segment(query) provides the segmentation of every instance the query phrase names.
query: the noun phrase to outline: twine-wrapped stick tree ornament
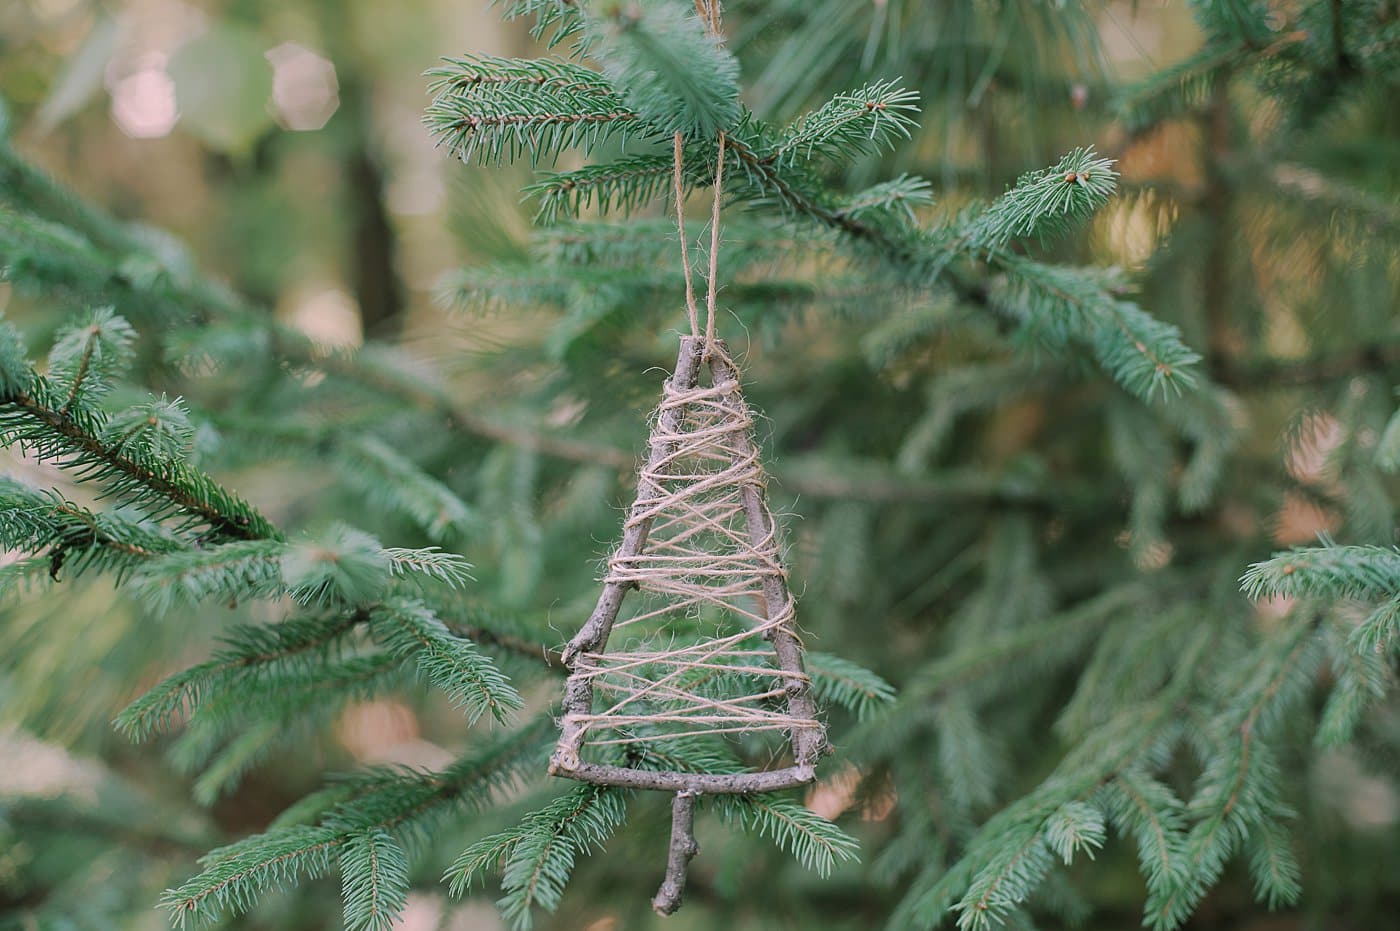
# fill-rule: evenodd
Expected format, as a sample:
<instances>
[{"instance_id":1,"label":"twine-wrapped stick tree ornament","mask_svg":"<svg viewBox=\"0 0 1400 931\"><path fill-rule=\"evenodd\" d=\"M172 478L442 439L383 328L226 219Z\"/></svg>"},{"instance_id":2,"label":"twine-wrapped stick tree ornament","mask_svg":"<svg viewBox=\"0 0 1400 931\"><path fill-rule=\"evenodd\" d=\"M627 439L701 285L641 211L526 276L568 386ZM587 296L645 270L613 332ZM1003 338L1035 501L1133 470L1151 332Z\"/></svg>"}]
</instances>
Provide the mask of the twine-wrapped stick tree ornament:
<instances>
[{"instance_id":1,"label":"twine-wrapped stick tree ornament","mask_svg":"<svg viewBox=\"0 0 1400 931\"><path fill-rule=\"evenodd\" d=\"M720 136L714 191L705 331L701 334L681 211L681 142L676 138L674 183L691 334L682 338L675 370L666 382L621 542L610 558L596 609L562 654L569 669L559 738L549 772L595 784L674 792L672 834L666 874L652 906L667 915L680 905L688 863L697 851L692 829L696 799L703 794L769 792L812 782L824 742L795 626L795 602L789 590L776 525L765 499L765 476L735 364L714 329L724 137ZM788 761L777 768L747 773L711 773L633 767L605 761L616 749L713 735L767 743L770 755Z\"/></svg>"}]
</instances>

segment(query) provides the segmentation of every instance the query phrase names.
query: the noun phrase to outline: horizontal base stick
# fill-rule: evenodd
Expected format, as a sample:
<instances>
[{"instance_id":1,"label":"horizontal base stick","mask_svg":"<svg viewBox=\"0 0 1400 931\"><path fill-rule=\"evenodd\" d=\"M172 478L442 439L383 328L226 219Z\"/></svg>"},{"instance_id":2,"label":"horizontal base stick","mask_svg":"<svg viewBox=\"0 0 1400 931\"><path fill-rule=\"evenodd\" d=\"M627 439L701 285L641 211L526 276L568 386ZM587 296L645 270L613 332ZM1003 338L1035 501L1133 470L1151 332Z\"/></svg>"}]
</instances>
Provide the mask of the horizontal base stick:
<instances>
[{"instance_id":1,"label":"horizontal base stick","mask_svg":"<svg viewBox=\"0 0 1400 931\"><path fill-rule=\"evenodd\" d=\"M800 764L777 770L747 773L726 774L639 770L625 767L576 761L566 764L557 758L551 761L549 772L553 775L571 778L593 784L640 789L681 792L688 791L710 794L746 794L774 791L808 784L815 780L815 767L810 764Z\"/></svg>"}]
</instances>

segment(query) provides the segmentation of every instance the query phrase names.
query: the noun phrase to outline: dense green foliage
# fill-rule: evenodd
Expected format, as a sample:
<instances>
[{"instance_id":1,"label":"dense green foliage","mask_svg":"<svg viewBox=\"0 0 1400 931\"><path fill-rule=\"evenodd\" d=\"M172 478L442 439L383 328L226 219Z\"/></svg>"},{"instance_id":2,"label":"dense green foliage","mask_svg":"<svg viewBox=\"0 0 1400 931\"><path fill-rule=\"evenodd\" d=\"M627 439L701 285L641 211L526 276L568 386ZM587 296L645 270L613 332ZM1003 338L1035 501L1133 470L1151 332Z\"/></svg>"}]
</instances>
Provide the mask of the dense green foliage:
<instances>
[{"instance_id":1,"label":"dense green foliage","mask_svg":"<svg viewBox=\"0 0 1400 931\"><path fill-rule=\"evenodd\" d=\"M1094 11L1076 4L816 0L731 3L721 42L687 3L516 0L502 9L531 27L541 56L515 59L472 49L431 68L427 128L481 191L522 162L534 227L525 243L489 196L462 199L464 245L486 260L444 275L439 294L459 327L446 376L392 336L334 351L211 279L171 237L89 207L0 139L0 276L15 292L0 331L0 441L24 458L0 484L0 690L9 724L100 752L109 763L94 790L0 795L0 927L133 927L157 894L177 924L387 929L417 894L492 895L509 927L641 926L663 860L666 798L546 778L561 679L557 649L586 617L685 305L670 184L678 144L697 269L707 264L709 187L724 152L720 330L742 354L786 531L809 667L834 747L812 792L702 800L692 899L674 923L698 927L1241 927L1256 909L1287 909L1291 927L1379 927L1400 903L1395 673L1400 649L1400 565L1394 503L1400 458L1397 181L1400 14L1387 2L1196 2L1200 50L1123 87L1102 67ZM454 749L433 765L361 764L338 749L355 709L408 706ZM765 767L742 740L687 739L618 755L630 766L717 772ZM275 779L279 812L225 818ZM16 730L0 753L33 753ZM87 711L64 733L74 695Z\"/></svg>"}]
</instances>

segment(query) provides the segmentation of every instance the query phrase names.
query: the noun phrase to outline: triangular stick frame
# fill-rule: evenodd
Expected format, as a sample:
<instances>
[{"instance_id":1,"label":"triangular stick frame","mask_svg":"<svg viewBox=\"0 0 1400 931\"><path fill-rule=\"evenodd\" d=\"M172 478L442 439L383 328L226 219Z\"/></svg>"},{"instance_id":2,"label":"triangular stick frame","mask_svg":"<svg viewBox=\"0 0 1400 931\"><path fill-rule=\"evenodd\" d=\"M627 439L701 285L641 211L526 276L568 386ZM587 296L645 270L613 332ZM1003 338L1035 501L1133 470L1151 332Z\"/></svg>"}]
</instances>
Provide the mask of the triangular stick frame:
<instances>
[{"instance_id":1,"label":"triangular stick frame","mask_svg":"<svg viewBox=\"0 0 1400 931\"><path fill-rule=\"evenodd\" d=\"M631 584L607 581L590 618L563 651L563 662L572 671L565 687L561 735L550 764L550 773L596 784L642 789L738 794L769 791L811 783L824 738L818 729L797 729L789 735L795 762L785 768L754 773L720 774L644 770L586 762L580 756L586 729L570 718L590 713L593 697L592 669L587 668L587 654L603 652ZM701 364L707 363L716 386L729 386L723 401L741 415L746 409L735 370L721 340L706 357L704 339L683 336L672 384L684 390L696 385ZM780 625L767 632L778 668L789 675L783 683L791 716L815 721L816 714L803 664L801 646L794 632ZM657 494L645 475L673 455L675 445L660 438L675 432L685 411L671 407L662 411L659 431L655 431L633 508ZM760 484L747 484L741 488L749 537L757 543L773 533ZM784 609L790 599L785 580L779 575L766 575L763 580L763 610L769 617ZM652 521L641 520L629 525L614 557L632 558L645 549Z\"/></svg>"},{"instance_id":2,"label":"triangular stick frame","mask_svg":"<svg viewBox=\"0 0 1400 931\"><path fill-rule=\"evenodd\" d=\"M745 794L771 791L808 784L815 779L815 765L825 745L803 664L801 643L788 624L776 624L765 629L791 718L815 723L787 731L793 754L793 764L774 770L733 774L636 769L587 761L581 758L594 698L594 657L604 652L626 595L636 583L608 579L589 619L562 652L563 663L571 670L565 688L560 737L550 761L549 773L597 785L675 792L671 848L666 879L652 904L659 913L668 914L679 906L688 861L696 851L691 827L695 798L702 794ZM653 478L678 451L674 438L686 415L683 407L663 406L652 434L646 466L641 470L637 492L622 539L612 560L631 560L645 551L653 520L643 516L648 502L654 501L662 491ZM736 371L722 340L707 345L703 337L681 337L679 356L669 386L682 392L696 387L702 364L708 366L714 387L721 391L720 403L738 418L749 416ZM740 485L746 533L756 548L772 538L773 530L761 480ZM763 575L760 614L771 619L790 609L791 596L781 572ZM746 434L737 441L736 450L741 458L755 455L752 439Z\"/></svg>"}]
</instances>

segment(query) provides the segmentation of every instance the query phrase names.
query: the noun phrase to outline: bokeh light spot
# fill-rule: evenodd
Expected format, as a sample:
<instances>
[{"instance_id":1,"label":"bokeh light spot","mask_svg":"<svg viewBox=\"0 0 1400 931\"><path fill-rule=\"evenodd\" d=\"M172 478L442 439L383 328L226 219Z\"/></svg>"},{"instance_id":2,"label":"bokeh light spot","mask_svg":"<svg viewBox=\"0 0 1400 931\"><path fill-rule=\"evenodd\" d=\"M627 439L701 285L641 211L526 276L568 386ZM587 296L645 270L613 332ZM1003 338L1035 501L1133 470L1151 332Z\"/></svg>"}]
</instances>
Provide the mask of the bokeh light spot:
<instances>
[{"instance_id":1,"label":"bokeh light spot","mask_svg":"<svg viewBox=\"0 0 1400 931\"><path fill-rule=\"evenodd\" d=\"M148 139L164 137L172 131L178 119L175 83L165 67L165 56L151 55L131 74L114 82L111 88L111 116L123 133L134 139Z\"/></svg>"},{"instance_id":2,"label":"bokeh light spot","mask_svg":"<svg viewBox=\"0 0 1400 931\"><path fill-rule=\"evenodd\" d=\"M325 349L351 348L361 344L362 338L359 308L353 297L335 286L309 286L294 293L290 301L290 311L285 314L292 326L299 330L319 346Z\"/></svg>"},{"instance_id":3,"label":"bokeh light spot","mask_svg":"<svg viewBox=\"0 0 1400 931\"><path fill-rule=\"evenodd\" d=\"M273 68L273 108L279 123L286 129L297 131L310 131L322 128L339 106L338 83L333 62L294 42L286 42L268 51L265 56Z\"/></svg>"}]
</instances>

